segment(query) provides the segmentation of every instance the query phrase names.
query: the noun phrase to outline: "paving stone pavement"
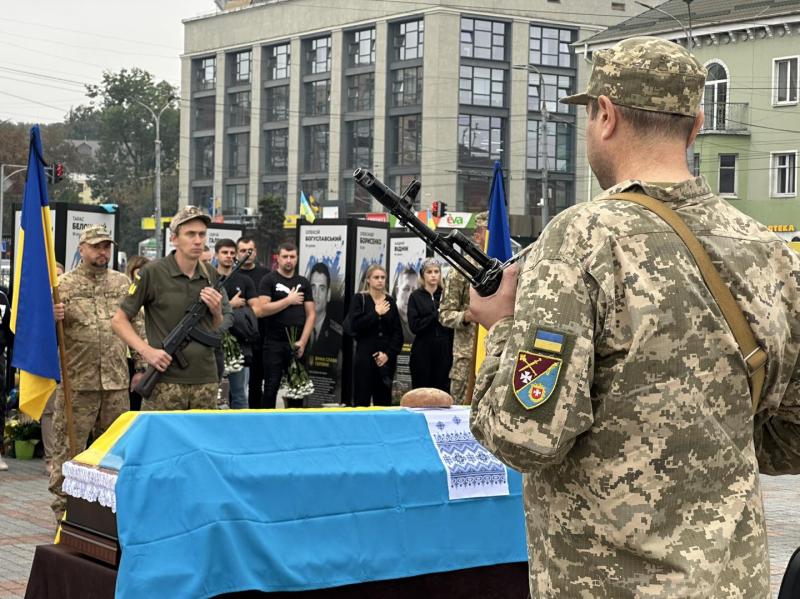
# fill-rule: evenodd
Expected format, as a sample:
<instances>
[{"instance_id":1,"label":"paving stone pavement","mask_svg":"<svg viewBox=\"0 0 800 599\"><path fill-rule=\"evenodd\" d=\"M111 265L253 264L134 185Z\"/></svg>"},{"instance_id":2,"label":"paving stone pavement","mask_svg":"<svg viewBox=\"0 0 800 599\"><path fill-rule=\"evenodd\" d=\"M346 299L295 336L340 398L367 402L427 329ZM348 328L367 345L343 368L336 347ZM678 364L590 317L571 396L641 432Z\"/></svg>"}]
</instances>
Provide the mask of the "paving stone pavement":
<instances>
[{"instance_id":1,"label":"paving stone pavement","mask_svg":"<svg viewBox=\"0 0 800 599\"><path fill-rule=\"evenodd\" d=\"M0 473L0 599L23 599L36 544L51 543L55 532L55 523L49 506L50 498L42 460L18 460L8 459L9 471ZM788 476L776 477L762 476L762 489L768 524L773 594L777 596L782 576L789 559L800 544L800 514L796 508L800 495L800 476Z\"/></svg>"}]
</instances>

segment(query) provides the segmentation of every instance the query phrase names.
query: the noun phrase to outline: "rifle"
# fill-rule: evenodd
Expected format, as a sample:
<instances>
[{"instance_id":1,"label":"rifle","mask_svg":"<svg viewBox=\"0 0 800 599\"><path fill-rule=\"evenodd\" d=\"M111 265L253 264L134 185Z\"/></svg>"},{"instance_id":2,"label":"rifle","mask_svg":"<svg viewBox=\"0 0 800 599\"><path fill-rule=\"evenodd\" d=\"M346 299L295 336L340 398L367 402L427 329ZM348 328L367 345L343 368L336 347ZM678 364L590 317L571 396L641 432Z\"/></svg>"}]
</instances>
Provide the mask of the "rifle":
<instances>
[{"instance_id":1,"label":"rifle","mask_svg":"<svg viewBox=\"0 0 800 599\"><path fill-rule=\"evenodd\" d=\"M437 253L456 270L467 279L470 284L482 296L489 296L496 292L501 280L502 270L520 258L521 254L515 255L504 263L488 256L470 239L458 230L453 230L444 235L431 229L414 214L412 207L421 185L415 178L400 196L380 181L368 170L359 167L353 173L354 181L384 206L404 225L424 241L429 248ZM460 248L464 253L477 263L477 266L465 258L456 248Z\"/></svg>"},{"instance_id":2,"label":"rifle","mask_svg":"<svg viewBox=\"0 0 800 599\"><path fill-rule=\"evenodd\" d=\"M199 297L188 309L180 321L163 340L162 349L174 358L180 368L184 369L189 365L181 350L189 341L193 340L210 347L219 347L221 340L220 335L200 330L197 325L206 314L207 306ZM146 398L150 397L156 384L162 373L156 369L152 365L148 365L143 377L134 388L135 392ZM230 274L219 278L213 289L220 291L224 283L235 273L239 270L247 258L241 261L235 258ZM253 250L248 250L248 259Z\"/></svg>"}]
</instances>

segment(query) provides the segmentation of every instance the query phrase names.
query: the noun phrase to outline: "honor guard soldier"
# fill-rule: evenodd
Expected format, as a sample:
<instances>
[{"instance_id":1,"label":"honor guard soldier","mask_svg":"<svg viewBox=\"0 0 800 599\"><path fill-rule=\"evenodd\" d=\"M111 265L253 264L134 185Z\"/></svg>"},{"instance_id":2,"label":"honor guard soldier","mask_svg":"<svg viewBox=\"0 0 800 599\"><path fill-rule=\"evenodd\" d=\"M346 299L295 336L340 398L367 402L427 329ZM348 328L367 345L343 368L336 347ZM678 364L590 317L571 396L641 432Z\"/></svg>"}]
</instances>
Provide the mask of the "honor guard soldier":
<instances>
[{"instance_id":1,"label":"honor guard soldier","mask_svg":"<svg viewBox=\"0 0 800 599\"><path fill-rule=\"evenodd\" d=\"M656 37L637 37L595 52L587 91L560 101L587 106L586 140L589 163L604 192L555 216L532 248L521 271L507 270L497 293L485 299L472 292L470 310L488 331L486 360L479 371L470 422L477 438L503 461L523 473L531 595L538 598L603 597L619 599L637 597L767 598L771 596L767 538L758 474L800 473L800 256L766 228L715 195L706 180L690 173L685 153L704 123L701 102L707 70L684 47Z\"/></svg>"}]
</instances>

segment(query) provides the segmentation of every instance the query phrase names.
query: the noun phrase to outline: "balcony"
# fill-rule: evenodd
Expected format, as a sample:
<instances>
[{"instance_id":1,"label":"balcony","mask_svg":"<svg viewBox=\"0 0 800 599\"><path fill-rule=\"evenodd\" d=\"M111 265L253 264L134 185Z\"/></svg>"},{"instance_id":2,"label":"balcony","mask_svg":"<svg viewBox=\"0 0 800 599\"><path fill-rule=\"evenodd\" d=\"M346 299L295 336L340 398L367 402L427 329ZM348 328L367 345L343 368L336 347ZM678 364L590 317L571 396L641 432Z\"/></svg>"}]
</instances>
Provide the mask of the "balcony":
<instances>
[{"instance_id":1,"label":"balcony","mask_svg":"<svg viewBox=\"0 0 800 599\"><path fill-rule=\"evenodd\" d=\"M714 103L706 102L703 107L705 114L705 121L700 133L706 134L749 135L749 103Z\"/></svg>"}]
</instances>

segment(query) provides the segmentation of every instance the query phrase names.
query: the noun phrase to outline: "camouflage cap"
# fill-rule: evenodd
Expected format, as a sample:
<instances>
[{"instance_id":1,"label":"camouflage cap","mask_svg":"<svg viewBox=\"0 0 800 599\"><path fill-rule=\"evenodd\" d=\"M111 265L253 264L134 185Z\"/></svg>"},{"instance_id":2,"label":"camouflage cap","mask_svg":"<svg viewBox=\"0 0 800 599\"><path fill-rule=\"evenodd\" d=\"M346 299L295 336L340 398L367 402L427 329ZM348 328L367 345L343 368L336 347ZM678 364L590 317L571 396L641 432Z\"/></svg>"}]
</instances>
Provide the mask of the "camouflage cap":
<instances>
[{"instance_id":1,"label":"camouflage cap","mask_svg":"<svg viewBox=\"0 0 800 599\"><path fill-rule=\"evenodd\" d=\"M586 92L562 98L561 103L585 105L602 95L607 96L614 104L643 110L695 117L698 111L704 88L707 71L688 50L672 42L660 38L643 36L622 40L609 49L594 51L593 56L593 65Z\"/></svg>"},{"instance_id":2,"label":"camouflage cap","mask_svg":"<svg viewBox=\"0 0 800 599\"><path fill-rule=\"evenodd\" d=\"M191 220L200 219L204 221L208 225L212 219L199 208L190 204L179 210L172 219L170 223L170 229L172 233L176 233L179 226Z\"/></svg>"},{"instance_id":3,"label":"camouflage cap","mask_svg":"<svg viewBox=\"0 0 800 599\"><path fill-rule=\"evenodd\" d=\"M86 243L92 245L107 241L113 243L115 243L111 235L105 226L101 224L96 224L94 225L90 225L82 230L79 240L79 244Z\"/></svg>"},{"instance_id":4,"label":"camouflage cap","mask_svg":"<svg viewBox=\"0 0 800 599\"><path fill-rule=\"evenodd\" d=\"M488 227L488 211L481 211L483 212L476 213L474 221L476 227L481 227L479 226Z\"/></svg>"}]
</instances>

